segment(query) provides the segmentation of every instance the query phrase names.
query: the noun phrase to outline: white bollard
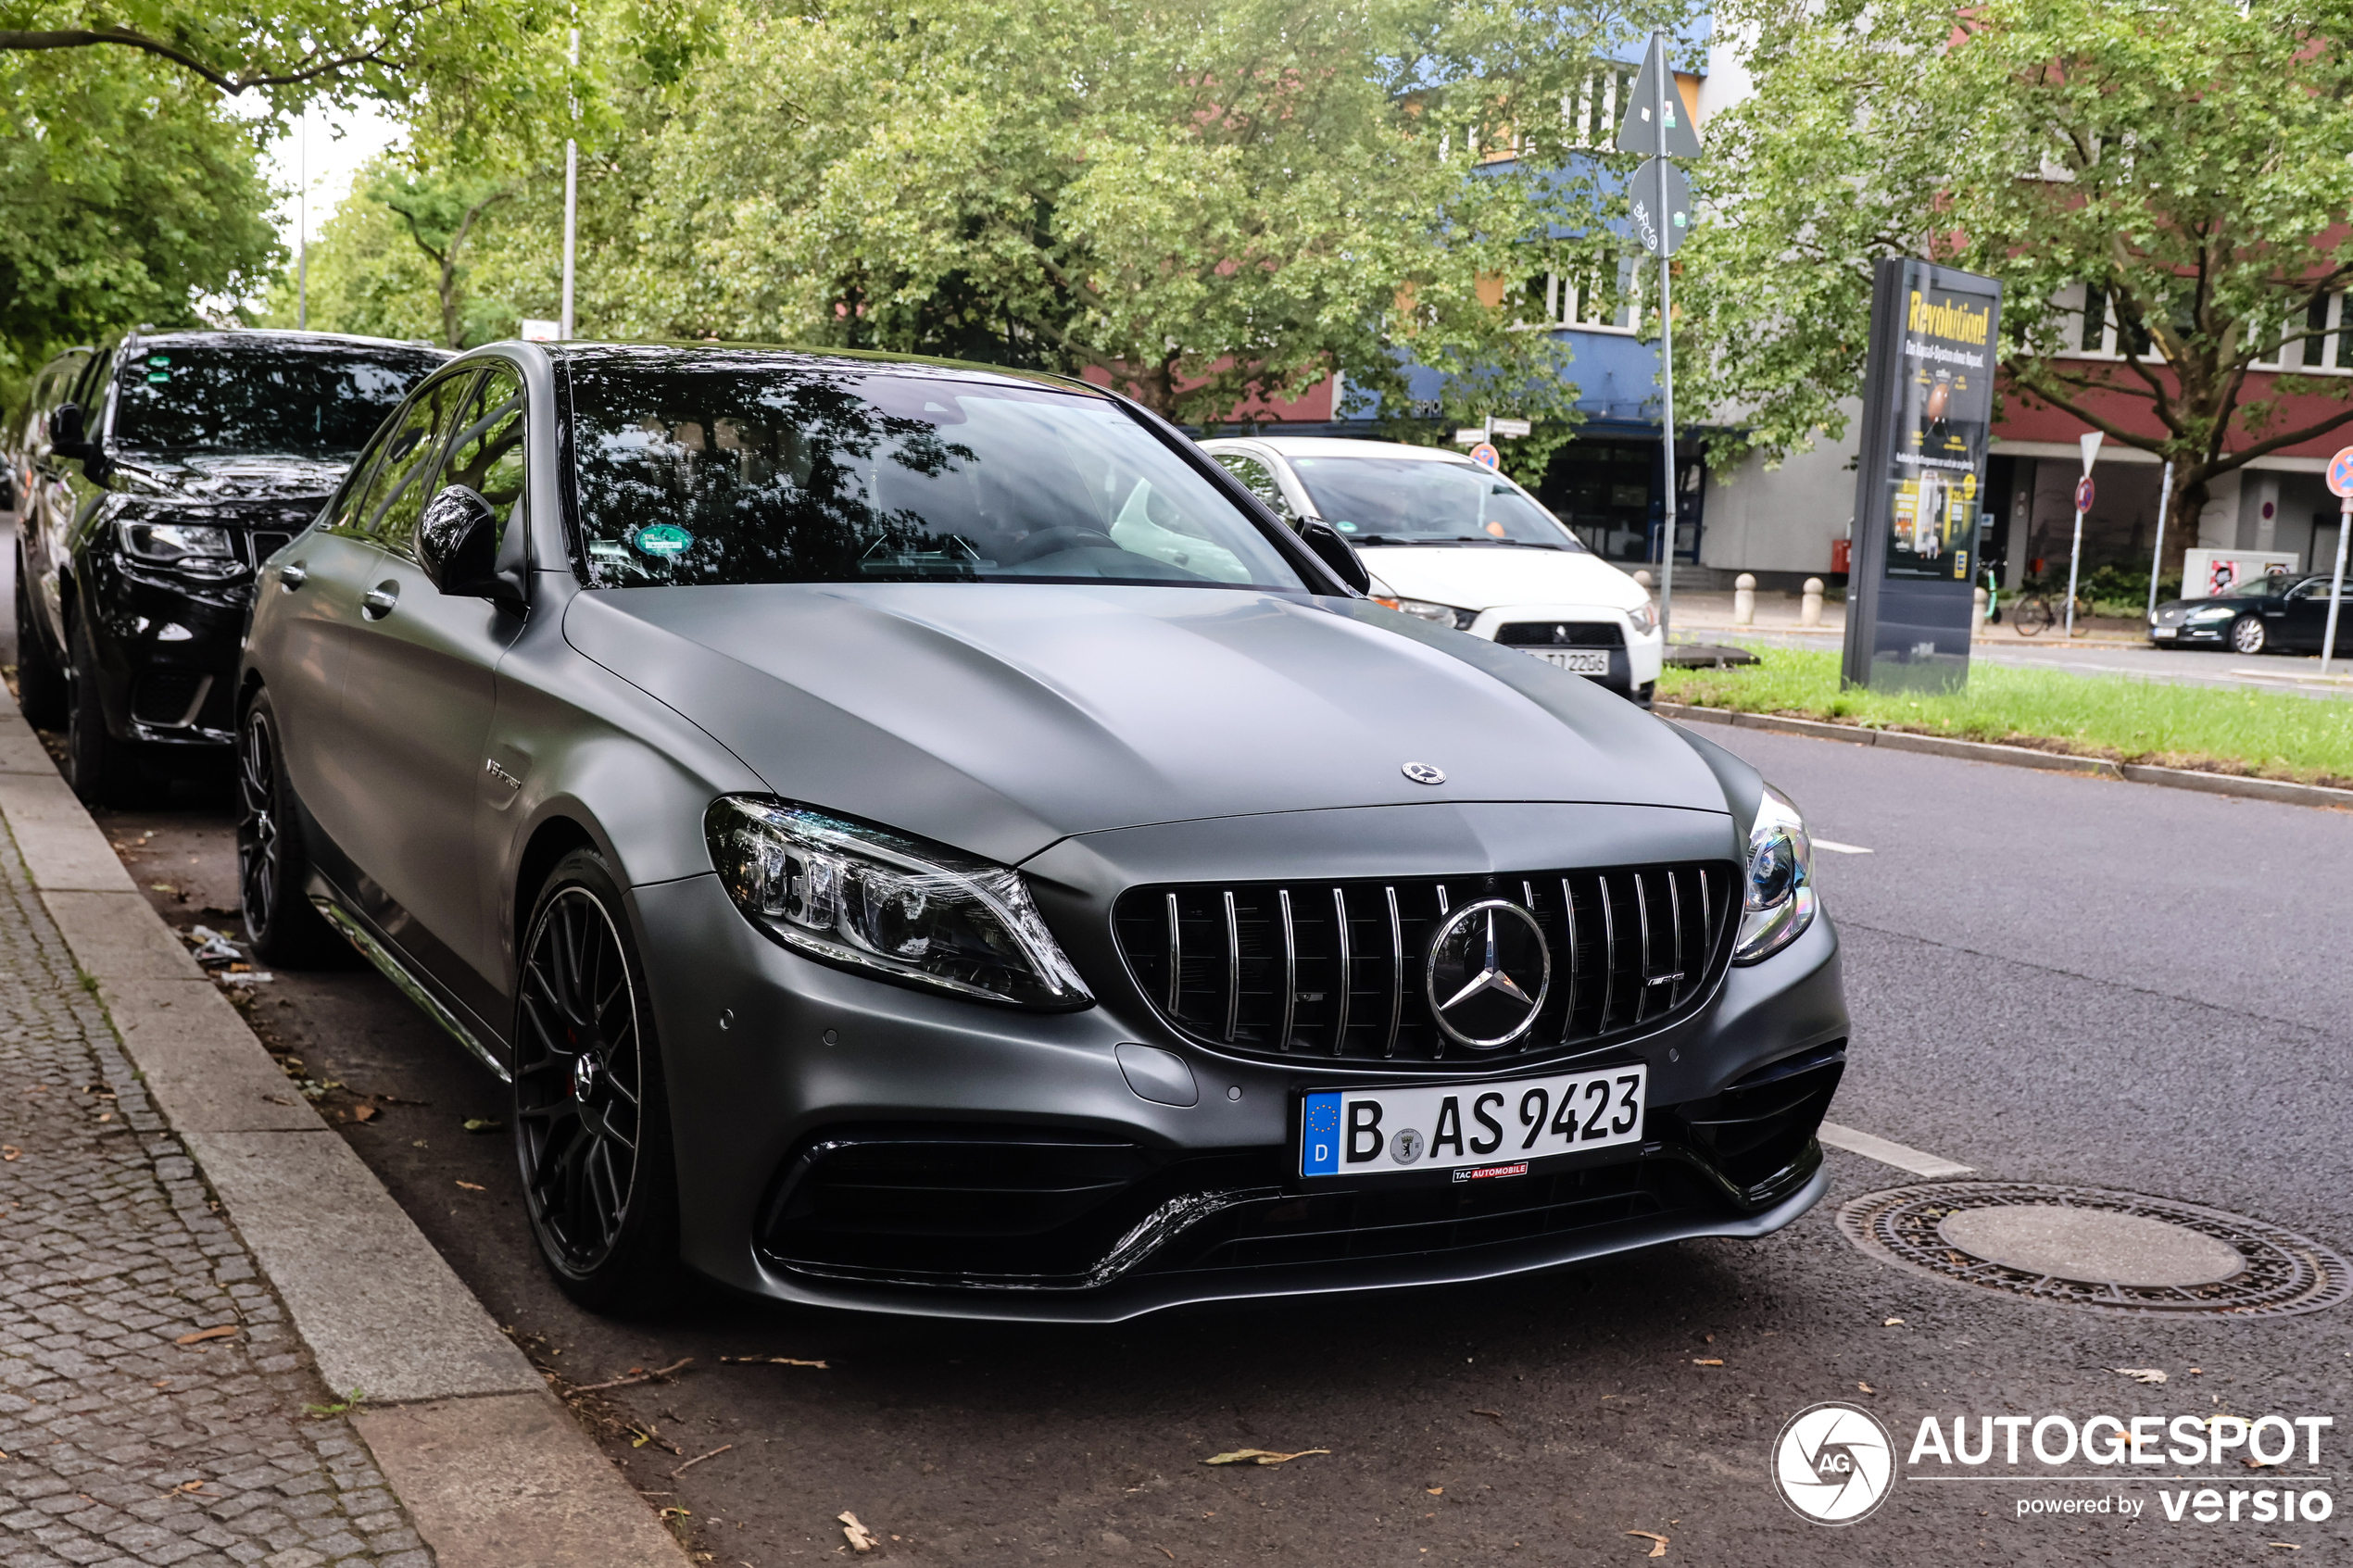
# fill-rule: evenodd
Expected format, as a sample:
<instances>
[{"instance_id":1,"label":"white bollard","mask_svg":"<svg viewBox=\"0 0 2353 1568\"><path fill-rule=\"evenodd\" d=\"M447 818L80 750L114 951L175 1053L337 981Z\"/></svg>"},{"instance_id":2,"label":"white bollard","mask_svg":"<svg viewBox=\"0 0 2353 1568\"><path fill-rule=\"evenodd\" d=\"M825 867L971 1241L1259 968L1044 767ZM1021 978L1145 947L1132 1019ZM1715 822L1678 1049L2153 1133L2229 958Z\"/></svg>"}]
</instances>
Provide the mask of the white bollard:
<instances>
[{"instance_id":1,"label":"white bollard","mask_svg":"<svg viewBox=\"0 0 2353 1568\"><path fill-rule=\"evenodd\" d=\"M1634 581L1645 589L1650 590L1655 588L1655 583L1651 573L1646 570L1638 570L1633 575Z\"/></svg>"},{"instance_id":2,"label":"white bollard","mask_svg":"<svg viewBox=\"0 0 2353 1568\"><path fill-rule=\"evenodd\" d=\"M1989 596L1987 589L1981 584L1973 590L1973 603L1971 627L1973 635L1983 631L1988 612Z\"/></svg>"},{"instance_id":3,"label":"white bollard","mask_svg":"<svg viewBox=\"0 0 2353 1568\"><path fill-rule=\"evenodd\" d=\"M1816 627L1821 625L1824 585L1820 578L1809 577L1804 581L1801 603L1800 624L1806 627Z\"/></svg>"},{"instance_id":4,"label":"white bollard","mask_svg":"<svg viewBox=\"0 0 2353 1568\"><path fill-rule=\"evenodd\" d=\"M1755 580L1753 574L1743 572L1736 577L1733 598L1733 619L1736 625L1748 626L1755 624Z\"/></svg>"}]
</instances>

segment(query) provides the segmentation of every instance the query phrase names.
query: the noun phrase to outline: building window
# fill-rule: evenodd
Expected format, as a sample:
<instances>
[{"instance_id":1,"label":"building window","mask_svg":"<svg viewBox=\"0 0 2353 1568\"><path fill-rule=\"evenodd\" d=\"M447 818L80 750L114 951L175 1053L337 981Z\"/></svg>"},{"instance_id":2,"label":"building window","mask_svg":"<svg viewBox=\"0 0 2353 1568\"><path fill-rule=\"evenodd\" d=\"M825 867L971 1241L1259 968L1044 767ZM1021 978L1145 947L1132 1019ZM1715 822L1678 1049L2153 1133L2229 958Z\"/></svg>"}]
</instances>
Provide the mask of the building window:
<instances>
[{"instance_id":1,"label":"building window","mask_svg":"<svg viewBox=\"0 0 2353 1568\"><path fill-rule=\"evenodd\" d=\"M1530 326L1632 332L1641 325L1641 282L1644 270L1615 253L1605 253L1592 267L1567 275L1548 273L1530 276L1522 286L1523 308L1529 313L1522 323Z\"/></svg>"},{"instance_id":2,"label":"building window","mask_svg":"<svg viewBox=\"0 0 2353 1568\"><path fill-rule=\"evenodd\" d=\"M1612 143L1638 73L1637 68L1612 61L1595 61L1575 92L1564 97L1563 109L1570 145L1584 148L1607 148Z\"/></svg>"}]
</instances>

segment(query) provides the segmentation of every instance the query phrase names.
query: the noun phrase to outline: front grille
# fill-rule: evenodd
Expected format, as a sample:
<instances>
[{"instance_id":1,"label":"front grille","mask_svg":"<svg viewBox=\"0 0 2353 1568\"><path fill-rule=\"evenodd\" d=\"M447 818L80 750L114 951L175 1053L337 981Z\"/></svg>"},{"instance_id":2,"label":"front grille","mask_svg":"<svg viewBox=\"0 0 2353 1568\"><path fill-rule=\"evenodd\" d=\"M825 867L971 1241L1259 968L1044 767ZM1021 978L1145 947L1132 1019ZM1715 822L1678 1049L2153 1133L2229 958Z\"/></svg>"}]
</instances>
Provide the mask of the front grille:
<instances>
[{"instance_id":1,"label":"front grille","mask_svg":"<svg viewBox=\"0 0 2353 1568\"><path fill-rule=\"evenodd\" d=\"M193 671L164 670L141 673L133 689L132 716L141 722L163 726L180 726L195 721L195 709L212 682L209 676Z\"/></svg>"},{"instance_id":2,"label":"front grille","mask_svg":"<svg viewBox=\"0 0 2353 1568\"><path fill-rule=\"evenodd\" d=\"M1714 861L1665 866L1395 881L1137 887L1114 905L1116 937L1140 989L1163 1020L1195 1040L1251 1056L1336 1059L1461 1069L1594 1045L1672 1021L1709 996L1728 963L1739 888L1734 866ZM1436 1025L1425 980L1429 942L1451 908L1496 897L1516 902L1534 915L1552 955L1552 978L1534 1025L1504 1048L1477 1052L1450 1040Z\"/></svg>"},{"instance_id":3,"label":"front grille","mask_svg":"<svg viewBox=\"0 0 2353 1568\"><path fill-rule=\"evenodd\" d=\"M1504 646L1604 648L1620 648L1624 646L1622 628L1617 623L1539 621L1504 624L1498 630L1495 641Z\"/></svg>"}]
</instances>

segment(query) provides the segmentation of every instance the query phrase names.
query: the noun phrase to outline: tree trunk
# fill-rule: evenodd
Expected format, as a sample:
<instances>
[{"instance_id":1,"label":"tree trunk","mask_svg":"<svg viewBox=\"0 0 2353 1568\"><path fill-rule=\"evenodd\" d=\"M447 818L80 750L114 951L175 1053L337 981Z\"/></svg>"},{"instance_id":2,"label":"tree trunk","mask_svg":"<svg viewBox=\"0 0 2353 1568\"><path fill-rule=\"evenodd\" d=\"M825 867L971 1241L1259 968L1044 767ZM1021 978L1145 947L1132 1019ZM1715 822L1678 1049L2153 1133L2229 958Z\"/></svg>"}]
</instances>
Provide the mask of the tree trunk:
<instances>
[{"instance_id":1,"label":"tree trunk","mask_svg":"<svg viewBox=\"0 0 2353 1568\"><path fill-rule=\"evenodd\" d=\"M2171 494L2166 497L2166 533L2157 575L2179 577L2183 574L2185 552L2197 545L2203 510L2208 500L2208 471L2204 465L2176 462Z\"/></svg>"}]
</instances>

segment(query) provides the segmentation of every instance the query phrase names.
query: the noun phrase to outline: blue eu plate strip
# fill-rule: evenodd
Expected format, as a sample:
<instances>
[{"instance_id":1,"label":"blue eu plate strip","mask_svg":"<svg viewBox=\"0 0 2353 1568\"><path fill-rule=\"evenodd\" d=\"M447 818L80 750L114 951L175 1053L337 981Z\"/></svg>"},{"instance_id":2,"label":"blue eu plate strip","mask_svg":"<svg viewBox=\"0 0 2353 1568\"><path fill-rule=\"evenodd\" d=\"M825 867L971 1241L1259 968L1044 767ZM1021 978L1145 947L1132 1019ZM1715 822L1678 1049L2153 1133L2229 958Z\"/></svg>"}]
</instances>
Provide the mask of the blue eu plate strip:
<instances>
[{"instance_id":1,"label":"blue eu plate strip","mask_svg":"<svg viewBox=\"0 0 2353 1568\"><path fill-rule=\"evenodd\" d=\"M1334 1091L1309 1094L1304 1100L1302 1154L1303 1175L1337 1173L1339 1167L1341 1094Z\"/></svg>"}]
</instances>

